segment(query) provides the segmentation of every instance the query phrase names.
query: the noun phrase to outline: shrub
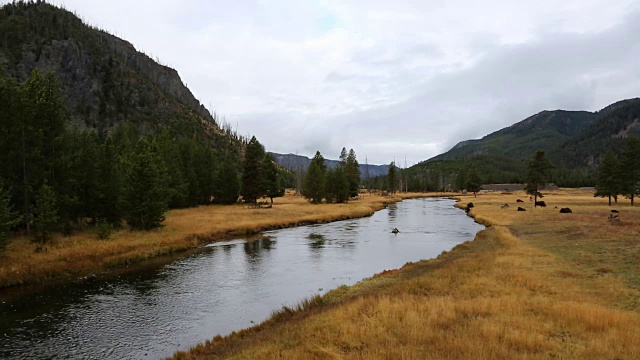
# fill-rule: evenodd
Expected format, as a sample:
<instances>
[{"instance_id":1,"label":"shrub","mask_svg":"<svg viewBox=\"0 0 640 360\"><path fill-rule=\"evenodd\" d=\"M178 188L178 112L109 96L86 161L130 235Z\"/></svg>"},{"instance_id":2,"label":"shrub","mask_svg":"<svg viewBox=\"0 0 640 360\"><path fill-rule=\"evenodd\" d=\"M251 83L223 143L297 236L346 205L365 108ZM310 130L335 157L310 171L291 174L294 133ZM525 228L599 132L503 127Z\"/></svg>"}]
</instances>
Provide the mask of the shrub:
<instances>
[{"instance_id":1,"label":"shrub","mask_svg":"<svg viewBox=\"0 0 640 360\"><path fill-rule=\"evenodd\" d=\"M100 221L96 224L95 228L97 237L100 240L106 240L110 238L114 231L113 225L105 221Z\"/></svg>"}]
</instances>

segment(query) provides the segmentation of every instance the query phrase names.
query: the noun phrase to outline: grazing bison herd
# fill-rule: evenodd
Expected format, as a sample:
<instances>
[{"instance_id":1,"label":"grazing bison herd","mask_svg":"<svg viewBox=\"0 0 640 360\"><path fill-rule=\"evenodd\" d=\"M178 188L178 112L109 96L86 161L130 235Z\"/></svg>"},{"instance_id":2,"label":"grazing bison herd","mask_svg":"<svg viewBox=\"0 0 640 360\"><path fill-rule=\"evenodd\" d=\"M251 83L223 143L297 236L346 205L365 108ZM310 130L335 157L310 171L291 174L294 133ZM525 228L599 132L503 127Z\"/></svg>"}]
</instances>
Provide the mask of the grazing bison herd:
<instances>
[{"instance_id":1,"label":"grazing bison herd","mask_svg":"<svg viewBox=\"0 0 640 360\"><path fill-rule=\"evenodd\" d=\"M535 207L547 207L547 204L543 201L535 201ZM566 207L567 208L561 208L559 212L562 213L570 213L574 212L570 208ZM519 206L518 206L516 211L520 211L521 212L526 211L526 208ZM502 205L501 206L502 209L510 207L508 203L506 203ZM516 202L519 203L524 203L524 200L520 199L517 199ZM557 209L557 206L554 208Z\"/></svg>"},{"instance_id":2,"label":"grazing bison herd","mask_svg":"<svg viewBox=\"0 0 640 360\"><path fill-rule=\"evenodd\" d=\"M609 215L608 220L613 223L620 224L619 211L617 210L611 210L611 214ZM569 214L574 213L572 209L568 207L563 207L559 209L559 214L560 213L565 214ZM535 207L547 207L546 201L535 201ZM469 202L465 208L465 212L468 214L474 206L473 202ZM527 209L522 206L518 206L516 211L521 212L527 211ZM510 207L509 203L505 203L500 206L502 210ZM520 203L524 203L525 201L521 199L517 199L516 202L520 205ZM556 205L553 209L558 209Z\"/></svg>"}]
</instances>

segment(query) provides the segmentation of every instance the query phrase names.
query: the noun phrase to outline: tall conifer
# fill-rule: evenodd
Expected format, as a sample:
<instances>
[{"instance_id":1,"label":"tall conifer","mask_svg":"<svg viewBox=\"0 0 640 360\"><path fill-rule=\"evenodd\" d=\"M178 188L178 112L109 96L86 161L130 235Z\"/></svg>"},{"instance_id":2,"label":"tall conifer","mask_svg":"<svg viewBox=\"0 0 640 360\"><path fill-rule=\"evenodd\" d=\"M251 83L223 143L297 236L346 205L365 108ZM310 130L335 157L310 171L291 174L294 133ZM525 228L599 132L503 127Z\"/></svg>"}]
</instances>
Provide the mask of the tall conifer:
<instances>
[{"instance_id":1,"label":"tall conifer","mask_svg":"<svg viewBox=\"0 0 640 360\"><path fill-rule=\"evenodd\" d=\"M620 180L618 177L618 161L613 152L609 151L604 157L600 166L598 174L598 178L596 186L596 191L594 196L604 197L608 197L608 203L611 207L611 199L616 197L620 192Z\"/></svg>"},{"instance_id":2,"label":"tall conifer","mask_svg":"<svg viewBox=\"0 0 640 360\"><path fill-rule=\"evenodd\" d=\"M637 194L640 194L640 140L636 137L628 137L620 162L620 178L622 194L627 195L631 201L631 206L634 206L634 200Z\"/></svg>"},{"instance_id":3,"label":"tall conifer","mask_svg":"<svg viewBox=\"0 0 640 360\"><path fill-rule=\"evenodd\" d=\"M246 146L243 164L242 185L241 195L246 203L257 203L258 199L265 195L264 164L265 151L263 146L254 135Z\"/></svg>"},{"instance_id":4,"label":"tall conifer","mask_svg":"<svg viewBox=\"0 0 640 360\"><path fill-rule=\"evenodd\" d=\"M131 228L137 230L148 230L162 226L162 222L166 219L164 215L168 208L168 201L166 187L166 177L161 159L154 140L143 139L138 142L136 151L126 160L125 170L124 193L125 218Z\"/></svg>"},{"instance_id":5,"label":"tall conifer","mask_svg":"<svg viewBox=\"0 0 640 360\"><path fill-rule=\"evenodd\" d=\"M307 173L304 178L302 190L302 195L310 201L315 204L321 203L326 194L326 167L324 159L320 152L318 150L312 160Z\"/></svg>"},{"instance_id":6,"label":"tall conifer","mask_svg":"<svg viewBox=\"0 0 640 360\"><path fill-rule=\"evenodd\" d=\"M549 171L554 167L545 156L545 152L542 150L538 150L530 161L528 166L527 179L527 183L524 190L529 194L534 196L534 208L536 205L538 196L541 196L539 189L545 186L549 177Z\"/></svg>"}]
</instances>

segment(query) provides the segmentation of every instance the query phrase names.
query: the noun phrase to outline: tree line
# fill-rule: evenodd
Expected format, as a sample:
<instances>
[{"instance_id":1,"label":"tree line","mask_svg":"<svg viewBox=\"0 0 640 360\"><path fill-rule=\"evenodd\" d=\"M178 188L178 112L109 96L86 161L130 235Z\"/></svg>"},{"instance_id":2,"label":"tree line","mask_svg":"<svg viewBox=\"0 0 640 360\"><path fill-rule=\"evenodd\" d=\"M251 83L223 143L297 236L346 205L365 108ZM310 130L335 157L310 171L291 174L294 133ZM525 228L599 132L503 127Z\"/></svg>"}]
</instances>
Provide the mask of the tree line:
<instances>
[{"instance_id":1,"label":"tree line","mask_svg":"<svg viewBox=\"0 0 640 360\"><path fill-rule=\"evenodd\" d=\"M611 205L613 200L617 203L620 195L630 198L630 205L634 207L635 199L640 193L640 139L634 136L627 138L623 150L619 156L612 151L608 151L602 158L598 171L594 197L607 197L609 206ZM553 177L554 170L558 171L555 167L545 156L545 152L539 149L528 163L525 179L525 192L534 197L534 203L541 195L539 189L545 186ZM474 166L467 172L461 171L456 181L456 187L465 188L472 193L479 191L482 183Z\"/></svg>"},{"instance_id":2,"label":"tree line","mask_svg":"<svg viewBox=\"0 0 640 360\"><path fill-rule=\"evenodd\" d=\"M226 150L218 152L204 141L179 135L166 128L157 133L144 134L133 124L123 123L110 133L100 137L96 132L78 129L71 126L58 79L51 72L43 76L36 68L25 82L19 85L12 79L3 75L0 69L0 183L0 249L17 228L22 228L34 241L47 242L56 230L68 234L84 224L121 227L124 221L132 230L146 230L161 227L167 209L190 207L214 203L223 204L236 203L241 195L250 203L263 196L277 197L285 193L280 183L281 171L265 153L264 148L254 137L247 144L244 158L239 151Z\"/></svg>"},{"instance_id":3,"label":"tree line","mask_svg":"<svg viewBox=\"0 0 640 360\"><path fill-rule=\"evenodd\" d=\"M600 197L608 197L608 202L610 206L613 198L617 204L619 194L626 196L631 200L631 206L633 206L635 197L640 193L640 140L636 137L629 137L622 152L618 157L613 151L608 151L603 158L599 169L595 195L593 196Z\"/></svg>"},{"instance_id":4,"label":"tree line","mask_svg":"<svg viewBox=\"0 0 640 360\"><path fill-rule=\"evenodd\" d=\"M324 202L329 203L345 203L351 198L358 196L360 184L360 177L359 166L355 152L352 148L348 153L344 147L341 152L339 165L334 169L327 168L324 158L321 153L317 151L310 164L302 183L302 195L312 203L317 204Z\"/></svg>"}]
</instances>

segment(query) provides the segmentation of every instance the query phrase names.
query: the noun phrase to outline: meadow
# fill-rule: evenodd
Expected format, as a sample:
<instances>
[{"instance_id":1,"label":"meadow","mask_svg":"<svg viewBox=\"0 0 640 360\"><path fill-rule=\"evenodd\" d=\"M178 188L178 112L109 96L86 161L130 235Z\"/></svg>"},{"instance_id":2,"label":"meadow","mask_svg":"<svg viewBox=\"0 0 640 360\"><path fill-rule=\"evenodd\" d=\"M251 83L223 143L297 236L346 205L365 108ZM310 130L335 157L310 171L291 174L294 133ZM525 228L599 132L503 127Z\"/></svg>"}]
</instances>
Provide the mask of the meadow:
<instances>
[{"instance_id":1,"label":"meadow","mask_svg":"<svg viewBox=\"0 0 640 360\"><path fill-rule=\"evenodd\" d=\"M200 244L258 233L267 230L367 216L383 208L385 204L399 201L403 198L425 196L429 194L400 194L392 196L364 195L359 199L345 204L327 204L313 205L301 197L288 192L284 198L276 198L272 208L257 208L244 205L214 205L168 211L163 228L150 231L131 231L125 228L117 231L107 240L98 240L96 232L90 227L66 237L57 233L50 242L41 247L25 236L15 237L8 245L5 251L0 252L0 288L25 284L76 280L81 277L118 270L130 264L139 263L145 260L193 249Z\"/></svg>"},{"instance_id":2,"label":"meadow","mask_svg":"<svg viewBox=\"0 0 640 360\"><path fill-rule=\"evenodd\" d=\"M462 244L434 259L405 265L402 269L384 272L350 287L344 286L323 295L302 301L297 308L283 308L262 324L224 337L218 336L183 353L176 353L175 359L554 359L640 359L640 207L631 208L627 199L609 208L604 199L594 198L592 192L566 189L545 193L546 208L535 208L524 193L493 193L462 197L457 206L463 207L471 200L475 206L469 214L488 227L473 240ZM610 209L618 209L620 221L609 221ZM574 213L559 214L561 207L570 207ZM516 212L517 205L526 208L526 212Z\"/></svg>"}]
</instances>

